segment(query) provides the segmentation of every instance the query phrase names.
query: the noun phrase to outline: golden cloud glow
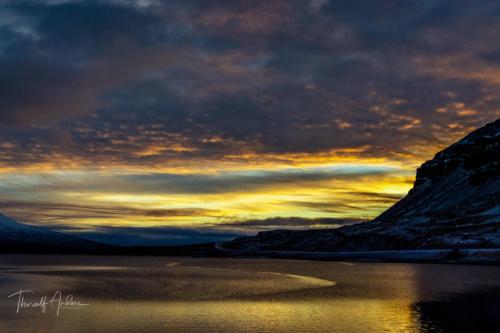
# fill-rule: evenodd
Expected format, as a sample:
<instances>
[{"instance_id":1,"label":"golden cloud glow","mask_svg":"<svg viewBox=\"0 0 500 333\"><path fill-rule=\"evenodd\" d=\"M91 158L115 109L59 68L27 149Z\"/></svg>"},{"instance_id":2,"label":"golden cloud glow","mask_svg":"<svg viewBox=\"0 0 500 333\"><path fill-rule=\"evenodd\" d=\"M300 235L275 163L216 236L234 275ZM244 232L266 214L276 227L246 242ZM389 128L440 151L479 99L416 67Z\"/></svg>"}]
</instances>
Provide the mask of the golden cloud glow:
<instances>
[{"instance_id":1,"label":"golden cloud glow","mask_svg":"<svg viewBox=\"0 0 500 333\"><path fill-rule=\"evenodd\" d=\"M393 165L387 166L391 172L380 174L343 174L345 168L349 169L356 166L344 163L336 165L341 171L331 176L316 175L318 168L303 168L287 169L284 174L280 173L277 181L273 181L273 172L268 179L247 179L262 171L244 169L241 176L236 176L230 188L217 190L217 186L223 186L224 176L206 174L207 180L216 179L207 192L199 191L184 193L180 190L168 191L168 184L165 193L158 191L151 193L133 185L108 182L107 184L92 184L92 189L85 189L85 177L79 180L72 176L74 180L73 187L78 188L77 184L82 183L81 188L77 191L62 184L39 185L42 190L48 186L47 193L48 199L58 204L40 208L44 213L37 216L38 221L48 223L62 226L69 225L87 229L100 225L115 226L138 226L215 227L224 227L227 222L278 217L323 218L373 218L405 194L411 186L413 177L409 171ZM21 218L31 214L23 205L4 209ZM38 182L32 175L25 177L31 180L28 190ZM120 176L107 171L103 174L109 179ZM239 190L239 177L243 186L250 186L248 190ZM372 168L377 166L358 164L357 168ZM88 208L71 207L75 202ZM80 171L79 175L85 175L86 171ZM190 180L190 174L182 176ZM195 179L192 186L198 186ZM70 207L57 207L66 204ZM52 188L61 188L57 192ZM329 163L327 168L334 168ZM46 172L43 180L48 177Z\"/></svg>"}]
</instances>

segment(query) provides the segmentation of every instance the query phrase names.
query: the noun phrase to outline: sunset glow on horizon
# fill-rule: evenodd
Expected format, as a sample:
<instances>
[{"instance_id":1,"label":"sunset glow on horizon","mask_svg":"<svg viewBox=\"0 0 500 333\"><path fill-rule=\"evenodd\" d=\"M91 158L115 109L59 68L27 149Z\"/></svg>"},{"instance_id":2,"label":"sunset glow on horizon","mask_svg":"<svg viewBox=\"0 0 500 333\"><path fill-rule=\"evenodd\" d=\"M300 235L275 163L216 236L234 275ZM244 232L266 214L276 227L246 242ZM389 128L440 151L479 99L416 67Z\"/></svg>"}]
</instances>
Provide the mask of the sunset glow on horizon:
<instances>
[{"instance_id":1,"label":"sunset glow on horizon","mask_svg":"<svg viewBox=\"0 0 500 333\"><path fill-rule=\"evenodd\" d=\"M497 4L467 2L459 6L430 2L410 1L391 6L330 1L126 1L67 1L4 1L0 11L0 211L20 221L116 243L176 244L220 240L271 229L331 227L372 219L403 197L413 185L416 167L472 130L500 117L500 52L493 41L498 39L499 23L494 14Z\"/></svg>"}]
</instances>

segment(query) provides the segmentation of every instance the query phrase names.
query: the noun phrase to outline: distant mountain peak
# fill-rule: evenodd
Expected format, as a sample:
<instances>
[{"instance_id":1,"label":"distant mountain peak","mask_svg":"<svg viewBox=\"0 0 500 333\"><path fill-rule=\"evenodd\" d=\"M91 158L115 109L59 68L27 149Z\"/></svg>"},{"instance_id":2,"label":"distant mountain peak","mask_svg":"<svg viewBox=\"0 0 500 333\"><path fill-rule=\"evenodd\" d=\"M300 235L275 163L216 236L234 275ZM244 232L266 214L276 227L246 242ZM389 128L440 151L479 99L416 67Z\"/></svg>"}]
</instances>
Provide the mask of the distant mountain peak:
<instances>
[{"instance_id":1,"label":"distant mountain peak","mask_svg":"<svg viewBox=\"0 0 500 333\"><path fill-rule=\"evenodd\" d=\"M31 228L30 226L23 224L22 224L11 218L1 213L0 214L0 230L8 228L9 229L24 229Z\"/></svg>"},{"instance_id":2,"label":"distant mountain peak","mask_svg":"<svg viewBox=\"0 0 500 333\"><path fill-rule=\"evenodd\" d=\"M0 213L0 253L11 252L20 252L43 253L51 252L64 253L89 253L104 246L100 244L69 235L63 234L46 228L28 225L20 223L4 214Z\"/></svg>"}]
</instances>

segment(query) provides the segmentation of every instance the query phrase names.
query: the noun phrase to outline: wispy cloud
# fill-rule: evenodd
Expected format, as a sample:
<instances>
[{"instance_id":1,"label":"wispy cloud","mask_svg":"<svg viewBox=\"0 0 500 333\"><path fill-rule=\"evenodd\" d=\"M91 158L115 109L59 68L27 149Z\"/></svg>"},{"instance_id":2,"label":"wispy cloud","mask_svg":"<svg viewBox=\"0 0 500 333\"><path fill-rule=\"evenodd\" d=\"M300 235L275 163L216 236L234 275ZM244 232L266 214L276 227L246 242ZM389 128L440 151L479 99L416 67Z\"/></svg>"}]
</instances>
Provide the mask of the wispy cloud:
<instances>
[{"instance_id":1,"label":"wispy cloud","mask_svg":"<svg viewBox=\"0 0 500 333\"><path fill-rule=\"evenodd\" d=\"M297 229L325 227L336 228L342 226L356 223L365 222L366 220L359 218L311 218L285 217L276 217L274 218L260 219L254 220L232 221L226 221L218 227L224 229L234 229L246 231L251 230L287 229L292 229L299 228Z\"/></svg>"}]
</instances>

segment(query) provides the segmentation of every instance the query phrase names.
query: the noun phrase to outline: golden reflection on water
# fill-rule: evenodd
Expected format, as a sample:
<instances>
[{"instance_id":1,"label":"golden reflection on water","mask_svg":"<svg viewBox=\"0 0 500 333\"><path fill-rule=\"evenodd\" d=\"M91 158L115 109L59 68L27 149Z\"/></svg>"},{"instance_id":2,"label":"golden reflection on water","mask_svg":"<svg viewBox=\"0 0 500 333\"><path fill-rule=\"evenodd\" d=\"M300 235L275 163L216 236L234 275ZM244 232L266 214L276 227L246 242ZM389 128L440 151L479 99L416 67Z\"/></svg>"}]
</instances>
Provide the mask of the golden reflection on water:
<instances>
[{"instance_id":1,"label":"golden reflection on water","mask_svg":"<svg viewBox=\"0 0 500 333\"><path fill-rule=\"evenodd\" d=\"M404 302L387 303L386 301L366 299L355 300L341 299L340 300L295 302L275 301L228 301L206 302L126 302L118 304L114 302L97 302L85 314L71 313L60 320L70 322L63 327L82 327L81 331L72 329L76 332L139 332L143 331L154 332L319 332L418 332L418 326L413 319L409 304Z\"/></svg>"},{"instance_id":2,"label":"golden reflection on water","mask_svg":"<svg viewBox=\"0 0 500 333\"><path fill-rule=\"evenodd\" d=\"M500 270L426 265L396 264L352 264L285 260L160 258L122 258L53 259L59 264L41 265L20 265L16 268L8 265L0 265L0 293L5 296L19 288L30 288L39 292L48 292L60 287L65 293L72 293L90 306L77 310L64 310L58 318L53 312L42 314L32 309L17 315L11 299L0 298L0 333L44 332L63 333L91 333L180 332L184 333L209 332L245 333L250 332L322 332L370 333L377 332L397 333L438 332L433 324L425 323L425 330L413 303L424 300L429 287L442 291L449 287L457 291L465 284L458 277L468 273L467 284L479 277L479 282L497 283ZM431 283L436 272L449 284Z\"/></svg>"}]
</instances>

